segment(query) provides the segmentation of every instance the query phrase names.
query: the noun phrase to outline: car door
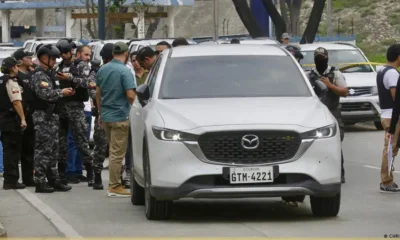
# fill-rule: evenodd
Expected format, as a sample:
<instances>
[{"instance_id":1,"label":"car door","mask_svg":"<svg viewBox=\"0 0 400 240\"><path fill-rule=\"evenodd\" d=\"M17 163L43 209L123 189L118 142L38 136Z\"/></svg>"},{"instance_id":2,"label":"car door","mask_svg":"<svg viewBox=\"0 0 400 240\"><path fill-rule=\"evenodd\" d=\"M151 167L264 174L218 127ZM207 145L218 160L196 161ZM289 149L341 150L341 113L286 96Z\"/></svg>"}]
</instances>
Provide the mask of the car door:
<instances>
[{"instance_id":1,"label":"car door","mask_svg":"<svg viewBox=\"0 0 400 240\"><path fill-rule=\"evenodd\" d=\"M145 83L149 86L150 92L150 99L147 105L142 107L137 98L137 96L131 108L130 114L131 124L132 143L133 151L134 167L137 172L142 176L143 176L143 141L145 135L145 131L146 127L145 123L150 111L152 111L153 103L151 100L153 93L155 84L159 70L161 64L162 58L158 58L154 64Z\"/></svg>"}]
</instances>

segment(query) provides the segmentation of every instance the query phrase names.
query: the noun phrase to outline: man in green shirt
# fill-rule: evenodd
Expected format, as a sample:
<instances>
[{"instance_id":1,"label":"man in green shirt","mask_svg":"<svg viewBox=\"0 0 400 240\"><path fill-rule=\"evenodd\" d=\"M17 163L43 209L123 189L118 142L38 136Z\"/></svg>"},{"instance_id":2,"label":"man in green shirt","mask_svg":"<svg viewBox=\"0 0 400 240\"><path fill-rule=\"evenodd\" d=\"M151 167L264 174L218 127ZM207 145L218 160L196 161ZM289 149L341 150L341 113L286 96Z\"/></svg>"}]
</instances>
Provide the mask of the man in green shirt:
<instances>
[{"instance_id":1,"label":"man in green shirt","mask_svg":"<svg viewBox=\"0 0 400 240\"><path fill-rule=\"evenodd\" d=\"M127 150L129 123L128 119L129 115L130 106L133 102L135 98L135 92L136 86L131 71L124 65L129 57L127 44L123 42L116 42L113 51L114 59L110 62L101 67L97 74L96 98L99 115L99 122L103 125L109 145L109 153L110 157L109 174L110 181L109 182L108 197L130 197L130 192L125 189L121 182L121 175L122 163Z\"/></svg>"}]
</instances>

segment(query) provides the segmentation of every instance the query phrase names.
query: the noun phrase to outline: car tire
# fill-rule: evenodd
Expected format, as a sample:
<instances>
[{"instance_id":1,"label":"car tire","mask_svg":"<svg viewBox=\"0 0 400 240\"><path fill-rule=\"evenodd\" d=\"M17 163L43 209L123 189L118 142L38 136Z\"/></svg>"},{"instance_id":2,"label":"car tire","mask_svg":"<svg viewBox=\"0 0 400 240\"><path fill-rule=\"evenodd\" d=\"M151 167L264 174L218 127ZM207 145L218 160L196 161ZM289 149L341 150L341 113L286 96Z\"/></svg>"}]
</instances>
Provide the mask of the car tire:
<instances>
[{"instance_id":1,"label":"car tire","mask_svg":"<svg viewBox=\"0 0 400 240\"><path fill-rule=\"evenodd\" d=\"M322 197L310 196L310 200L312 212L314 216L321 217L334 217L338 215L340 209L341 199L341 195L340 193L333 197Z\"/></svg>"},{"instance_id":2,"label":"car tire","mask_svg":"<svg viewBox=\"0 0 400 240\"><path fill-rule=\"evenodd\" d=\"M384 129L381 122L379 121L374 121L374 124L377 130L384 130Z\"/></svg>"},{"instance_id":3,"label":"car tire","mask_svg":"<svg viewBox=\"0 0 400 240\"><path fill-rule=\"evenodd\" d=\"M291 202L300 202L300 203L304 202L305 198L305 195L298 195L300 196L296 196L282 197L283 202L284 201Z\"/></svg>"},{"instance_id":4,"label":"car tire","mask_svg":"<svg viewBox=\"0 0 400 240\"><path fill-rule=\"evenodd\" d=\"M130 186L131 194L131 203L134 205L144 205L145 203L145 197L144 188L140 186L137 182L134 177L134 174L131 174L131 188Z\"/></svg>"},{"instance_id":5,"label":"car tire","mask_svg":"<svg viewBox=\"0 0 400 240\"><path fill-rule=\"evenodd\" d=\"M151 179L150 170L150 164L147 143L144 143L143 160L145 176L145 186L144 190L145 200L145 215L148 220L165 220L170 218L172 214L172 201L161 201L152 196L150 192Z\"/></svg>"}]
</instances>

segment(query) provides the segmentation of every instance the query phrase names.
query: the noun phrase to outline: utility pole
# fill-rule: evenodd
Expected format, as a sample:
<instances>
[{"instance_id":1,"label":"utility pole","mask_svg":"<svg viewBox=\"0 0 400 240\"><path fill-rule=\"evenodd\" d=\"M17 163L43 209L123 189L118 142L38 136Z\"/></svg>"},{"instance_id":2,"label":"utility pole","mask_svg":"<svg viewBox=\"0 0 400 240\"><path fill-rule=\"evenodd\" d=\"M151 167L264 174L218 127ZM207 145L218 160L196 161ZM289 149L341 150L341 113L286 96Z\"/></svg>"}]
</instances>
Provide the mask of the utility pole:
<instances>
[{"instance_id":1,"label":"utility pole","mask_svg":"<svg viewBox=\"0 0 400 240\"><path fill-rule=\"evenodd\" d=\"M105 0L98 0L98 35L99 39L104 40L105 40L105 13Z\"/></svg>"},{"instance_id":2,"label":"utility pole","mask_svg":"<svg viewBox=\"0 0 400 240\"><path fill-rule=\"evenodd\" d=\"M213 37L216 42L219 38L219 12L217 0L213 0L213 18L214 28L214 32Z\"/></svg>"},{"instance_id":3,"label":"utility pole","mask_svg":"<svg viewBox=\"0 0 400 240\"><path fill-rule=\"evenodd\" d=\"M326 19L327 23L327 36L332 36L332 0L327 0L327 21Z\"/></svg>"}]
</instances>

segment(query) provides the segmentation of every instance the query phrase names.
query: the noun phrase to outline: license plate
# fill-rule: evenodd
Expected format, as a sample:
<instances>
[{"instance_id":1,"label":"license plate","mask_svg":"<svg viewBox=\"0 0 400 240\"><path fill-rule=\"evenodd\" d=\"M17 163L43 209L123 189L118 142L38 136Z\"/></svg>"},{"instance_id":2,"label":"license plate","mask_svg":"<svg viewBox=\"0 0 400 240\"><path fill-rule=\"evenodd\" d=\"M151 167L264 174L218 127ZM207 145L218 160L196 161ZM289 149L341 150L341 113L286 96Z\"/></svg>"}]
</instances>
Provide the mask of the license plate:
<instances>
[{"instance_id":1,"label":"license plate","mask_svg":"<svg viewBox=\"0 0 400 240\"><path fill-rule=\"evenodd\" d=\"M270 167L248 167L230 168L229 179L230 177L230 183L233 184L260 183L273 182L274 177L273 174L273 168L272 166Z\"/></svg>"}]
</instances>

